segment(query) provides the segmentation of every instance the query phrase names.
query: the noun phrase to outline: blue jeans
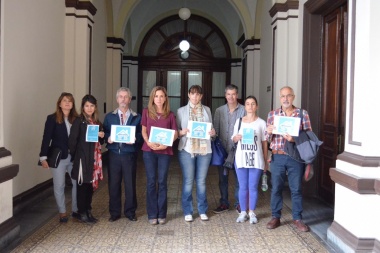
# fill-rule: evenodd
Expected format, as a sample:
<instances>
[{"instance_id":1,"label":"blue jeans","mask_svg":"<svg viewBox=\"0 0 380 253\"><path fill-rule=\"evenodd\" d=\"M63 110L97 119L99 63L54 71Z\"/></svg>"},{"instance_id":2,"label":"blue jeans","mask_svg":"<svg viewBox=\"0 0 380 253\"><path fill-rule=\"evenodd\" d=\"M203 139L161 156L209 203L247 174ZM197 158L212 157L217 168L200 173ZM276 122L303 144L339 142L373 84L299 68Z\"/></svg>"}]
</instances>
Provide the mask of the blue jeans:
<instances>
[{"instance_id":1,"label":"blue jeans","mask_svg":"<svg viewBox=\"0 0 380 253\"><path fill-rule=\"evenodd\" d=\"M148 219L166 218L167 212L167 182L168 172L170 161L170 155L164 154L158 154L151 152L143 151L143 158L145 166L147 181L147 188L146 199L147 207Z\"/></svg>"},{"instance_id":2,"label":"blue jeans","mask_svg":"<svg viewBox=\"0 0 380 253\"><path fill-rule=\"evenodd\" d=\"M237 175L235 170L227 170L227 174L225 176L224 171L224 167L222 166L218 166L219 180L219 188L221 197L219 201L221 205L225 205L229 208L230 204L228 200L228 187L229 175L230 173L234 176L235 180L235 187L234 194L235 200L234 207L237 207L239 204L239 182L237 178Z\"/></svg>"},{"instance_id":3,"label":"blue jeans","mask_svg":"<svg viewBox=\"0 0 380 253\"><path fill-rule=\"evenodd\" d=\"M190 156L192 155L184 150L180 150L178 154L180 166L182 171L183 177L182 200L182 206L184 214L185 215L193 214L192 191L193 184L195 178L196 184L196 192L198 208L198 214L206 214L208 208L208 204L206 194L206 178L211 158L211 153L204 155L196 155L193 157Z\"/></svg>"},{"instance_id":4,"label":"blue jeans","mask_svg":"<svg viewBox=\"0 0 380 253\"><path fill-rule=\"evenodd\" d=\"M54 194L55 198L59 211L59 213L66 213L65 192L64 193L65 185L65 176L66 172L68 172L71 178L72 165L70 153L66 159L61 159L57 168L50 168L51 173L52 171L53 178L53 182ZM76 180L71 179L72 183L72 209L73 213L78 211L77 204L77 185Z\"/></svg>"},{"instance_id":5,"label":"blue jeans","mask_svg":"<svg viewBox=\"0 0 380 253\"><path fill-rule=\"evenodd\" d=\"M235 170L236 171L240 186L239 194L240 204L241 210L244 211L255 210L257 202L258 196L258 186L260 179L263 170L255 168L240 168Z\"/></svg>"},{"instance_id":6,"label":"blue jeans","mask_svg":"<svg viewBox=\"0 0 380 253\"><path fill-rule=\"evenodd\" d=\"M282 193L286 179L286 174L288 178L289 186L291 192L292 210L292 214L293 220L297 220L302 219L302 213L303 209L302 204L302 179L304 174L305 166L303 163L298 162L287 155L272 154L272 160L270 164L271 178L272 187L271 198L271 204L272 216L277 218L281 218L281 212L283 205L283 200Z\"/></svg>"},{"instance_id":7,"label":"blue jeans","mask_svg":"<svg viewBox=\"0 0 380 253\"><path fill-rule=\"evenodd\" d=\"M122 186L121 188L122 179L124 182L124 193L125 197L124 206L124 215L127 217L134 216L137 208L136 187L136 170L137 162L136 164L137 154L133 153L120 154L110 151L108 153L109 160L108 173L109 201L109 211L111 216L120 216L122 203L121 196L122 196L121 192Z\"/></svg>"}]
</instances>

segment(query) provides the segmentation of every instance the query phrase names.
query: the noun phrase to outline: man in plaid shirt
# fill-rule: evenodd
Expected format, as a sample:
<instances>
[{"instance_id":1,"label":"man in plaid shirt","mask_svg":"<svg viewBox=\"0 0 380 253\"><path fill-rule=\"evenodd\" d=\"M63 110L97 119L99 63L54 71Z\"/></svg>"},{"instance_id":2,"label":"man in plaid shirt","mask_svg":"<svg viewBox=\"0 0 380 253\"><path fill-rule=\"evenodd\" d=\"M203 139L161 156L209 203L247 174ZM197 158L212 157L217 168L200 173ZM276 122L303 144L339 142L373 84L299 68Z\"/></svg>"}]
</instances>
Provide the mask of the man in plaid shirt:
<instances>
[{"instance_id":1,"label":"man in plaid shirt","mask_svg":"<svg viewBox=\"0 0 380 253\"><path fill-rule=\"evenodd\" d=\"M301 231L305 232L309 231L309 227L302 221L302 213L303 209L302 204L302 180L305 170L305 164L295 160L284 152L285 141L294 142L293 137L287 133L285 134L273 134L274 127L274 116L299 117L301 108L297 108L293 104L295 97L293 89L289 86L285 86L280 89L280 97L281 107L268 113L267 121L266 138L270 143L270 147L272 150L272 157L270 167L272 188L271 195L271 202L272 218L267 225L267 229L274 229L280 226L281 210L282 210L283 202L282 193L287 176L291 193L292 207L292 214L294 225ZM300 130L311 131L311 124L307 110L303 110L303 118L300 126Z\"/></svg>"}]
</instances>

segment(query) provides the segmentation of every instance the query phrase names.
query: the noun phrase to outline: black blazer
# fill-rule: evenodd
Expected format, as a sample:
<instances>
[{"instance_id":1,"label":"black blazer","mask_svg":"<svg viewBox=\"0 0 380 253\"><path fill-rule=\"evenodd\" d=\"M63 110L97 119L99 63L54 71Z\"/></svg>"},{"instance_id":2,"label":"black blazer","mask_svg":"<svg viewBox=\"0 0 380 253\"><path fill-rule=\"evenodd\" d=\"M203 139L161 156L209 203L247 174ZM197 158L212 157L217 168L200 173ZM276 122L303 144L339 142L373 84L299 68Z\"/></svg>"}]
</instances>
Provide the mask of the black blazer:
<instances>
[{"instance_id":1,"label":"black blazer","mask_svg":"<svg viewBox=\"0 0 380 253\"><path fill-rule=\"evenodd\" d=\"M80 160L82 161L83 179L83 183L90 183L93 179L94 162L94 158L95 142L86 142L86 133L88 124L84 118L80 117L74 121L70 131L69 142L70 153L73 161L73 168L71 173L71 177L76 180L78 180L79 170L79 164ZM103 144L105 138L98 138L100 144ZM103 131L101 124L98 131Z\"/></svg>"},{"instance_id":2,"label":"black blazer","mask_svg":"<svg viewBox=\"0 0 380 253\"><path fill-rule=\"evenodd\" d=\"M52 115L48 115L45 124L44 132L41 147L40 153L40 157L47 156L48 154L49 146L61 148L62 154L61 159L66 159L68 156L68 149L69 151L68 142L69 136L67 130L65 122L59 124L56 122L56 118L55 114L50 114Z\"/></svg>"}]
</instances>

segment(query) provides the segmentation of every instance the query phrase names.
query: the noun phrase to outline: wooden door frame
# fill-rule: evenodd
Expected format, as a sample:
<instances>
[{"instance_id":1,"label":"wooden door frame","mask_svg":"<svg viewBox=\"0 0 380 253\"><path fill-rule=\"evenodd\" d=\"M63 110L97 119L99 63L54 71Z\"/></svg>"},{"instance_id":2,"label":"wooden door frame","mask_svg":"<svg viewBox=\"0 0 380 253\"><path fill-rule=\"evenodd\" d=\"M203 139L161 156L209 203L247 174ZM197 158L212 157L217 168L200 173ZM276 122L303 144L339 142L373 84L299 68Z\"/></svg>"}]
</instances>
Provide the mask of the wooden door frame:
<instances>
[{"instance_id":1,"label":"wooden door frame","mask_svg":"<svg viewBox=\"0 0 380 253\"><path fill-rule=\"evenodd\" d=\"M324 15L350 0L338 0L334 1L326 0L308 0L304 6L303 34L303 38L302 79L302 91L301 95L302 99L301 107L307 110L310 114L313 131L320 136L321 130L321 125L320 120L321 116L322 88L322 42L321 37L323 33L322 20ZM312 196L317 197L318 191L317 179L318 175L314 175L316 176L304 186L304 194L307 196ZM314 164L317 172L320 165L318 159ZM320 94L317 96L314 94Z\"/></svg>"}]
</instances>

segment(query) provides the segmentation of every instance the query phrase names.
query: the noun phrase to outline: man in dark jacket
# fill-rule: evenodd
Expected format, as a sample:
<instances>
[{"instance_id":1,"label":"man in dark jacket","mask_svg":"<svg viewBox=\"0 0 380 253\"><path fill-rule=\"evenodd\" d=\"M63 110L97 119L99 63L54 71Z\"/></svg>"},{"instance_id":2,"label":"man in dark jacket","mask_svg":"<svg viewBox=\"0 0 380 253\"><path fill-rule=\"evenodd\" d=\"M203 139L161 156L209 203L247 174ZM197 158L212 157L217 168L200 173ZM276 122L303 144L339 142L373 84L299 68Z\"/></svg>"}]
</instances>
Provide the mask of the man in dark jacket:
<instances>
[{"instance_id":1,"label":"man in dark jacket","mask_svg":"<svg viewBox=\"0 0 380 253\"><path fill-rule=\"evenodd\" d=\"M137 220L135 212L137 208L136 189L136 181L137 153L139 145L142 141L141 128L141 115L135 112L129 108L132 98L132 93L128 88L122 87L117 90L116 99L119 106L116 110L107 114L103 125L107 144L109 163L108 170L109 192L109 208L110 216L109 221L112 222L118 220L121 216L121 183L124 179L125 200L124 209L124 214L129 220L133 221ZM116 142L111 138L111 125L122 125L135 126L135 142L124 143Z\"/></svg>"}]
</instances>

